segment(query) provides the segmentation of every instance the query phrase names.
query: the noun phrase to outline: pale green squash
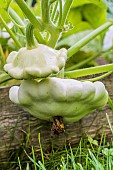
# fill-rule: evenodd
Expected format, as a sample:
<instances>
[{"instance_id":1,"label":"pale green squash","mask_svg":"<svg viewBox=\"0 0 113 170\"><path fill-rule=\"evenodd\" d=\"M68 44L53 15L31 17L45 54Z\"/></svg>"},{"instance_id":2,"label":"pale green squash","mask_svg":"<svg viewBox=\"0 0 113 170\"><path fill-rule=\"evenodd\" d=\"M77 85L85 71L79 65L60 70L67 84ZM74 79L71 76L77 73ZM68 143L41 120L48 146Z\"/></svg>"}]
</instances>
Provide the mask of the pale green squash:
<instances>
[{"instance_id":1,"label":"pale green squash","mask_svg":"<svg viewBox=\"0 0 113 170\"><path fill-rule=\"evenodd\" d=\"M103 83L98 81L93 83L89 82L90 81L83 82L76 80L72 79L50 78L46 78L38 82L35 80L25 80L21 83L20 87L16 86L12 87L9 92L9 96L12 102L13 102L21 106L33 115L41 119L49 121L53 121L53 117L56 116L61 116L63 117L63 121L64 123L68 123L77 121L88 114L93 112L97 109L99 109L106 105L106 104L108 100L108 92L107 92Z\"/></svg>"},{"instance_id":2,"label":"pale green squash","mask_svg":"<svg viewBox=\"0 0 113 170\"><path fill-rule=\"evenodd\" d=\"M52 74L58 73L65 65L65 64L67 57L67 51L65 48L59 49L61 50L56 50L47 46L42 44L38 44L37 48L34 48L29 50L25 47L26 48L21 48L18 52L14 51L10 53L7 59L7 64L5 64L4 69L10 76L16 79L26 79L43 78L47 77Z\"/></svg>"}]
</instances>

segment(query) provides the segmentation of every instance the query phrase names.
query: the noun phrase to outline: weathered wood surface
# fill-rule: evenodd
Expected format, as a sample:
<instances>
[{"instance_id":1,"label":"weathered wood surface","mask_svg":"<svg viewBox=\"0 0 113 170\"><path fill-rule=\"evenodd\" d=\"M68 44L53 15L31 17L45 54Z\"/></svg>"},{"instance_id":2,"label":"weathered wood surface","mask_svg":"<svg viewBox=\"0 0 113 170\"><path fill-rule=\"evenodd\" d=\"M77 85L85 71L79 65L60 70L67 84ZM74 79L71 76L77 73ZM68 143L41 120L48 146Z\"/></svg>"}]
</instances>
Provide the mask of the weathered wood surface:
<instances>
[{"instance_id":1,"label":"weathered wood surface","mask_svg":"<svg viewBox=\"0 0 113 170\"><path fill-rule=\"evenodd\" d=\"M49 150L51 147L50 129L51 127L50 123L45 121L40 120L32 116L28 113L23 110L22 108L17 106L10 101L8 97L8 92L10 87L0 87L0 164L8 158L9 158L10 154L15 148L19 148L20 145L25 143L27 134L30 133L30 141L33 146L38 146L38 141L37 137L39 132L41 135L41 143L43 147L43 149ZM75 144L78 143L82 135L86 133L92 136L93 137L100 137L102 133L106 134L107 138L110 139L113 137L108 124L106 117L106 112L109 115L111 123L113 124L113 114L111 110L108 105L105 108L98 112L96 112L84 118L77 122L69 124L65 126L65 134L63 134L59 136L55 136L52 142L53 142L54 147L57 147L64 146L65 143ZM112 75L103 80L103 81L112 99L113 99L113 75Z\"/></svg>"}]
</instances>

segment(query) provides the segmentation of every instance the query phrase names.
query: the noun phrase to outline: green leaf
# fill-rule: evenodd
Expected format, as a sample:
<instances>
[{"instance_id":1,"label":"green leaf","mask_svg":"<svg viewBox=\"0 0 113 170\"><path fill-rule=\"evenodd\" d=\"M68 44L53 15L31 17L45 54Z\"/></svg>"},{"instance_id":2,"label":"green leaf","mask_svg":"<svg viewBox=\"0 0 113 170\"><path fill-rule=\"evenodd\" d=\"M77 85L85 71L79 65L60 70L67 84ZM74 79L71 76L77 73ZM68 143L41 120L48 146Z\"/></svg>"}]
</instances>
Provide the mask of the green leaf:
<instances>
[{"instance_id":1,"label":"green leaf","mask_svg":"<svg viewBox=\"0 0 113 170\"><path fill-rule=\"evenodd\" d=\"M40 16L41 18L41 0L38 0L37 3L36 3L34 8L31 8L32 12L37 16Z\"/></svg>"},{"instance_id":2,"label":"green leaf","mask_svg":"<svg viewBox=\"0 0 113 170\"><path fill-rule=\"evenodd\" d=\"M82 31L76 34L73 34L64 38L58 42L57 47L61 47L66 46L70 47L77 43L79 41L84 37L93 31L91 30L84 30L86 31ZM98 36L92 40L87 44L83 47L82 46L81 51L88 52L96 52L101 50L101 46L100 37Z\"/></svg>"},{"instance_id":3,"label":"green leaf","mask_svg":"<svg viewBox=\"0 0 113 170\"><path fill-rule=\"evenodd\" d=\"M74 0L72 5L72 9L74 7L84 6L82 5L90 4L94 4L102 8L106 8L106 5L104 4L102 0L83 0L77 1L79 0Z\"/></svg>"},{"instance_id":4,"label":"green leaf","mask_svg":"<svg viewBox=\"0 0 113 170\"><path fill-rule=\"evenodd\" d=\"M6 9L7 10L11 1L12 0L0 0L0 11L2 9Z\"/></svg>"},{"instance_id":5,"label":"green leaf","mask_svg":"<svg viewBox=\"0 0 113 170\"><path fill-rule=\"evenodd\" d=\"M107 149L109 148L104 148L102 151L103 154L107 156L113 156L113 148Z\"/></svg>"},{"instance_id":6,"label":"green leaf","mask_svg":"<svg viewBox=\"0 0 113 170\"><path fill-rule=\"evenodd\" d=\"M0 37L0 42L2 46L6 45L5 46L8 44L9 36L8 38Z\"/></svg>"},{"instance_id":7,"label":"green leaf","mask_svg":"<svg viewBox=\"0 0 113 170\"><path fill-rule=\"evenodd\" d=\"M81 22L82 19L81 8L72 8L69 13L68 18L68 19L72 24L76 26L77 23Z\"/></svg>"},{"instance_id":8,"label":"green leaf","mask_svg":"<svg viewBox=\"0 0 113 170\"><path fill-rule=\"evenodd\" d=\"M64 32L62 38L63 36L63 38L73 34L75 34L81 31L88 30L92 29L91 25L87 22L85 21L80 21L78 24L77 23L75 27L71 29L66 32Z\"/></svg>"},{"instance_id":9,"label":"green leaf","mask_svg":"<svg viewBox=\"0 0 113 170\"><path fill-rule=\"evenodd\" d=\"M93 28L97 28L98 27L104 23L106 22L106 18L107 12L106 14L106 9L104 9L93 4L88 4L90 5L85 5L83 8L83 12L82 10L83 14L83 18L85 18L85 20L86 20L90 23Z\"/></svg>"},{"instance_id":10,"label":"green leaf","mask_svg":"<svg viewBox=\"0 0 113 170\"><path fill-rule=\"evenodd\" d=\"M81 66L77 68L77 64L81 63L81 62L85 61L92 56L94 56L95 53L91 52L79 51L71 57L68 61L65 66L67 72L68 69L68 71L73 70L73 66L75 68L76 66L77 69L81 67ZM95 62L94 64L94 61L90 61L90 62L86 64L85 62L84 67L94 66Z\"/></svg>"},{"instance_id":11,"label":"green leaf","mask_svg":"<svg viewBox=\"0 0 113 170\"><path fill-rule=\"evenodd\" d=\"M101 1L103 0L96 0L88 1L90 0L86 0L82 1L75 1L73 2L74 6L73 5L69 13L68 19L69 23L70 21L74 27L75 28L70 29L70 30L63 34L63 37L68 36L72 34L74 34L80 31L81 31L85 30L99 27L101 25L106 22L106 17L107 13L106 12L107 8L105 4Z\"/></svg>"},{"instance_id":12,"label":"green leaf","mask_svg":"<svg viewBox=\"0 0 113 170\"><path fill-rule=\"evenodd\" d=\"M98 36L92 40L83 47L80 50L80 51L73 55L74 56L70 59L68 61L66 64L66 68L69 68L78 63L86 59L88 59L88 58L97 54L97 52L101 51L102 47L100 39L100 36ZM77 34L73 34L64 38L58 42L57 46L58 48L65 47L70 47L77 43L79 41L84 37L90 33L91 33L92 30L87 30L79 32ZM94 61L90 61L87 66L92 66L94 65Z\"/></svg>"},{"instance_id":13,"label":"green leaf","mask_svg":"<svg viewBox=\"0 0 113 170\"><path fill-rule=\"evenodd\" d=\"M98 146L98 141L97 140L93 140L93 138L92 137L88 135L88 140L90 143L91 144Z\"/></svg>"}]
</instances>

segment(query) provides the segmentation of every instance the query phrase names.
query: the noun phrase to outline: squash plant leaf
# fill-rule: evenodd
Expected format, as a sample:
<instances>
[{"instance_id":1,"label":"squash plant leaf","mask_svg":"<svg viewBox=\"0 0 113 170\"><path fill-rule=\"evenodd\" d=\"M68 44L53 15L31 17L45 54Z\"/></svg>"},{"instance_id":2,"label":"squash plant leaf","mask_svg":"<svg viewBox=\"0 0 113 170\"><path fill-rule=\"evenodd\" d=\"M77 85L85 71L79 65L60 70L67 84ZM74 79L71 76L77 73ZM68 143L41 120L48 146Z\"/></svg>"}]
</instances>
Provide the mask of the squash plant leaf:
<instances>
[{"instance_id":1,"label":"squash plant leaf","mask_svg":"<svg viewBox=\"0 0 113 170\"><path fill-rule=\"evenodd\" d=\"M12 0L0 0L0 10L3 9L7 10L11 1Z\"/></svg>"},{"instance_id":2,"label":"squash plant leaf","mask_svg":"<svg viewBox=\"0 0 113 170\"><path fill-rule=\"evenodd\" d=\"M10 4L11 0L0 0L0 14L4 19L7 23L8 22L10 21L7 11Z\"/></svg>"},{"instance_id":3,"label":"squash plant leaf","mask_svg":"<svg viewBox=\"0 0 113 170\"><path fill-rule=\"evenodd\" d=\"M91 0L78 1L74 0L69 14L68 16L68 20L73 26L73 28L66 31L67 32L63 34L64 37L67 36L71 35L69 34L74 34L80 31L91 29L94 29L98 27L104 23L106 22L106 15L107 7L105 3L101 0L95 0L89 1ZM98 17L98 21L97 19Z\"/></svg>"},{"instance_id":4,"label":"squash plant leaf","mask_svg":"<svg viewBox=\"0 0 113 170\"><path fill-rule=\"evenodd\" d=\"M100 26L101 25L106 22L106 8L104 8L104 9L93 4L89 4L84 6L82 11L83 13L83 18L85 18L85 20L86 20L91 24L92 28L96 28ZM95 9L96 7L96 11Z\"/></svg>"},{"instance_id":5,"label":"squash plant leaf","mask_svg":"<svg viewBox=\"0 0 113 170\"><path fill-rule=\"evenodd\" d=\"M105 8L106 6L103 2L102 0L88 0L80 1L74 0L72 6L72 7L76 8L74 7L78 7L88 4L94 4L102 8Z\"/></svg>"}]
</instances>

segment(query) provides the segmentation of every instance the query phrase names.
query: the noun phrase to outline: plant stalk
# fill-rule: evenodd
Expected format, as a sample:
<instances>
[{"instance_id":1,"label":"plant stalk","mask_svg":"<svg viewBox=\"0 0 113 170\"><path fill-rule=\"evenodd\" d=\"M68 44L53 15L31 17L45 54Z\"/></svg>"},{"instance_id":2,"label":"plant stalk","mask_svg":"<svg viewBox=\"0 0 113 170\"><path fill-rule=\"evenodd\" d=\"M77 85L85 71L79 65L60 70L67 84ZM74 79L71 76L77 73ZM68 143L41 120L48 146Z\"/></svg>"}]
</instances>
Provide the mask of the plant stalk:
<instances>
[{"instance_id":1,"label":"plant stalk","mask_svg":"<svg viewBox=\"0 0 113 170\"><path fill-rule=\"evenodd\" d=\"M42 20L44 24L48 24L49 22L49 0L42 0L41 2L42 16Z\"/></svg>"},{"instance_id":2,"label":"plant stalk","mask_svg":"<svg viewBox=\"0 0 113 170\"><path fill-rule=\"evenodd\" d=\"M100 76L93 78L85 80L86 81L92 81L90 82L98 81L105 78L113 73L113 71L110 71Z\"/></svg>"},{"instance_id":3,"label":"plant stalk","mask_svg":"<svg viewBox=\"0 0 113 170\"><path fill-rule=\"evenodd\" d=\"M18 40L17 40L15 35L7 25L7 24L4 19L3 19L1 15L0 16L0 20L7 31L9 33L11 37L19 48L21 48L22 47Z\"/></svg>"},{"instance_id":4,"label":"plant stalk","mask_svg":"<svg viewBox=\"0 0 113 170\"><path fill-rule=\"evenodd\" d=\"M51 36L49 41L47 45L53 48L55 48L57 42L60 36L60 30L52 24L49 24L47 28L48 31L50 32Z\"/></svg>"},{"instance_id":5,"label":"plant stalk","mask_svg":"<svg viewBox=\"0 0 113 170\"><path fill-rule=\"evenodd\" d=\"M10 6L8 10L9 14L9 15L14 23L17 25L18 25L18 26L23 34L24 35L25 34L24 30L25 26L24 22L22 20L14 10L13 10Z\"/></svg>"},{"instance_id":6,"label":"plant stalk","mask_svg":"<svg viewBox=\"0 0 113 170\"><path fill-rule=\"evenodd\" d=\"M20 7L22 11L33 25L35 27L40 31L43 31L44 30L44 26L40 20L38 20L29 8L26 3L22 0L15 0L19 7Z\"/></svg>"},{"instance_id":7,"label":"plant stalk","mask_svg":"<svg viewBox=\"0 0 113 170\"><path fill-rule=\"evenodd\" d=\"M113 64L109 64L105 65L93 67L82 69L71 71L65 72L64 76L65 74L65 77L71 78L74 78L81 77L89 75L102 73L110 71L113 71Z\"/></svg>"},{"instance_id":8,"label":"plant stalk","mask_svg":"<svg viewBox=\"0 0 113 170\"><path fill-rule=\"evenodd\" d=\"M42 44L46 44L45 38L44 40L41 34L38 30L39 29L34 28L34 35L36 39L38 42L38 43Z\"/></svg>"},{"instance_id":9,"label":"plant stalk","mask_svg":"<svg viewBox=\"0 0 113 170\"><path fill-rule=\"evenodd\" d=\"M54 24L54 19L56 15L57 11L58 2L57 0L52 8L51 19L51 20Z\"/></svg>"},{"instance_id":10,"label":"plant stalk","mask_svg":"<svg viewBox=\"0 0 113 170\"><path fill-rule=\"evenodd\" d=\"M72 4L73 0L66 0L66 1L63 8L62 14L62 18L60 26L62 28L63 27L65 23L69 12Z\"/></svg>"},{"instance_id":11,"label":"plant stalk","mask_svg":"<svg viewBox=\"0 0 113 170\"><path fill-rule=\"evenodd\" d=\"M59 15L58 26L62 25L61 24L62 18L62 0L59 0Z\"/></svg>"},{"instance_id":12,"label":"plant stalk","mask_svg":"<svg viewBox=\"0 0 113 170\"><path fill-rule=\"evenodd\" d=\"M68 58L72 57L75 53L79 51L81 47L83 47L85 45L94 38L98 35L104 31L112 25L113 25L113 23L111 22L107 22L101 26L93 31L88 35L86 36L71 47L68 49Z\"/></svg>"}]
</instances>

